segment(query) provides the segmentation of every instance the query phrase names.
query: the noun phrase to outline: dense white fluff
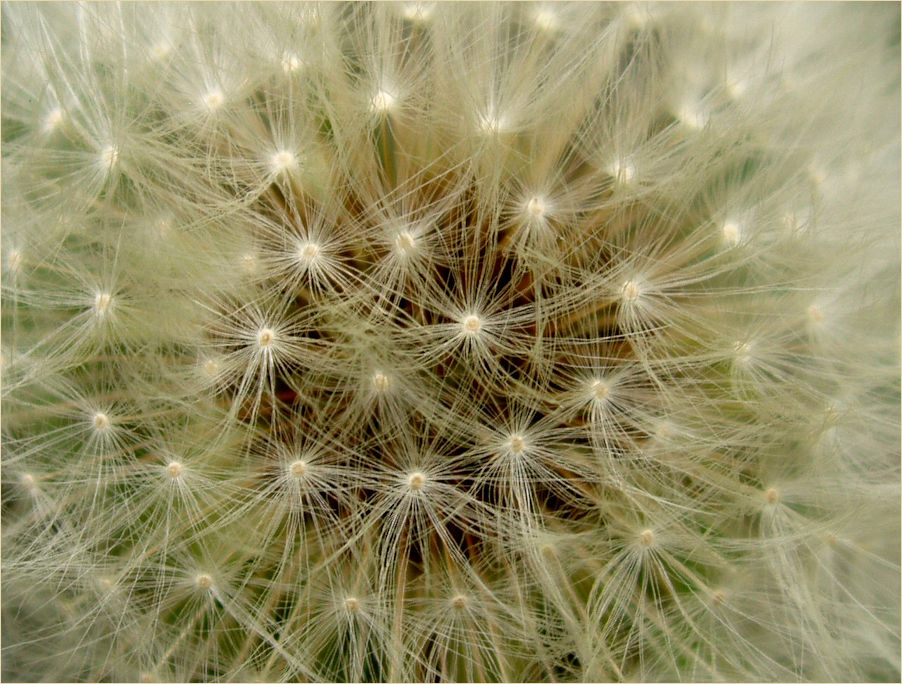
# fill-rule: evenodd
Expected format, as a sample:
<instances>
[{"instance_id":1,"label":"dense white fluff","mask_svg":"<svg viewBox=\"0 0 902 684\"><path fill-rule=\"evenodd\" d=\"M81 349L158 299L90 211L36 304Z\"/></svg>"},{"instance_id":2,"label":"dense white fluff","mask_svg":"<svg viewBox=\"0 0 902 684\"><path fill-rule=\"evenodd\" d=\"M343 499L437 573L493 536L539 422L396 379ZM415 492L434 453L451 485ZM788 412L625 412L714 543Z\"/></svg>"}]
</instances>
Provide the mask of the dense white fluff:
<instances>
[{"instance_id":1,"label":"dense white fluff","mask_svg":"<svg viewBox=\"0 0 902 684\"><path fill-rule=\"evenodd\" d=\"M147 681L406 681L899 680L900 71L897 4L507 3L94 3L2 5L2 327L3 677L10 680Z\"/></svg>"}]
</instances>

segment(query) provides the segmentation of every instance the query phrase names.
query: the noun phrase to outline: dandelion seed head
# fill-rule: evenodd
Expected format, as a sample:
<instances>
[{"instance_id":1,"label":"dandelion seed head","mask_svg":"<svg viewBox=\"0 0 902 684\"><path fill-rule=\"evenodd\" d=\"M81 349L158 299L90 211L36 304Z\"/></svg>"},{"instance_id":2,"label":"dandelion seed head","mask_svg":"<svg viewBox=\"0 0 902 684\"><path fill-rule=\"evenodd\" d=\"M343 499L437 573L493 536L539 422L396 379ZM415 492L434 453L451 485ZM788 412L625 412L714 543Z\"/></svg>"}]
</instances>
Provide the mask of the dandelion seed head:
<instances>
[{"instance_id":1,"label":"dandelion seed head","mask_svg":"<svg viewBox=\"0 0 902 684\"><path fill-rule=\"evenodd\" d=\"M475 314L467 314L461 321L461 330L464 335L468 337L474 337L478 336L482 328L483 322L479 316Z\"/></svg>"},{"instance_id":2,"label":"dandelion seed head","mask_svg":"<svg viewBox=\"0 0 902 684\"><path fill-rule=\"evenodd\" d=\"M63 122L65 118L64 111L59 107L57 107L48 112L44 118L42 128L45 133L50 133L57 129Z\"/></svg>"},{"instance_id":3,"label":"dandelion seed head","mask_svg":"<svg viewBox=\"0 0 902 684\"><path fill-rule=\"evenodd\" d=\"M477 116L478 128L483 135L490 136L497 136L507 130L507 122L505 117L496 114L491 111L487 113L481 113Z\"/></svg>"},{"instance_id":4,"label":"dandelion seed head","mask_svg":"<svg viewBox=\"0 0 902 684\"><path fill-rule=\"evenodd\" d=\"M603 402L610 396L610 385L604 379L595 379L590 383L589 388L590 398L597 402Z\"/></svg>"},{"instance_id":5,"label":"dandelion seed head","mask_svg":"<svg viewBox=\"0 0 902 684\"><path fill-rule=\"evenodd\" d=\"M206 376L210 378L215 378L218 374L220 370L220 364L217 360L213 359L204 359L201 365L203 371Z\"/></svg>"},{"instance_id":6,"label":"dandelion seed head","mask_svg":"<svg viewBox=\"0 0 902 684\"><path fill-rule=\"evenodd\" d=\"M258 331L256 339L258 346L262 349L266 349L272 346L276 342L277 338L276 332L272 328L264 327Z\"/></svg>"},{"instance_id":7,"label":"dandelion seed head","mask_svg":"<svg viewBox=\"0 0 902 684\"><path fill-rule=\"evenodd\" d=\"M371 111L381 114L387 113L393 109L396 103L396 97L386 90L380 90L375 93L371 99Z\"/></svg>"},{"instance_id":8,"label":"dandelion seed head","mask_svg":"<svg viewBox=\"0 0 902 684\"><path fill-rule=\"evenodd\" d=\"M742 229L739 223L732 220L727 220L722 224L721 231L724 243L729 247L735 247L740 243L742 236Z\"/></svg>"},{"instance_id":9,"label":"dandelion seed head","mask_svg":"<svg viewBox=\"0 0 902 684\"><path fill-rule=\"evenodd\" d=\"M381 371L376 371L371 378L371 382L373 389L377 392L384 392L388 390L390 386L390 379L388 375Z\"/></svg>"},{"instance_id":10,"label":"dandelion seed head","mask_svg":"<svg viewBox=\"0 0 902 684\"><path fill-rule=\"evenodd\" d=\"M409 488L413 491L417 491L422 490L426 482L426 478L425 474L419 471L417 471L410 474L407 479Z\"/></svg>"},{"instance_id":11,"label":"dandelion seed head","mask_svg":"<svg viewBox=\"0 0 902 684\"><path fill-rule=\"evenodd\" d=\"M897 53L892 25L899 8L754 4L720 12L681 4L559 4L542 1L515 6L450 3L229 3L211 13L188 3L4 5L3 107L9 148L3 159L3 463L11 491L2 535L11 579L4 591L10 678L51 679L70 663L81 679L501 680L834 679L847 673L898 680L898 509L898 264Z\"/></svg>"},{"instance_id":12,"label":"dandelion seed head","mask_svg":"<svg viewBox=\"0 0 902 684\"><path fill-rule=\"evenodd\" d=\"M308 462L302 459L298 459L289 464L288 469L291 476L296 479L301 479L306 475L308 468Z\"/></svg>"},{"instance_id":13,"label":"dandelion seed head","mask_svg":"<svg viewBox=\"0 0 902 684\"><path fill-rule=\"evenodd\" d=\"M416 238L407 230L401 230L395 235L394 242L397 252L402 256L408 256L415 251L417 244Z\"/></svg>"},{"instance_id":14,"label":"dandelion seed head","mask_svg":"<svg viewBox=\"0 0 902 684\"><path fill-rule=\"evenodd\" d=\"M545 216L547 209L547 205L544 199L538 196L534 196L527 201L526 206L526 212L531 218L540 219Z\"/></svg>"},{"instance_id":15,"label":"dandelion seed head","mask_svg":"<svg viewBox=\"0 0 902 684\"><path fill-rule=\"evenodd\" d=\"M526 444L525 438L519 434L514 434L509 437L506 444L509 450L514 454L521 454L525 450Z\"/></svg>"},{"instance_id":16,"label":"dandelion seed head","mask_svg":"<svg viewBox=\"0 0 902 684\"><path fill-rule=\"evenodd\" d=\"M92 415L91 422L94 428L98 432L105 432L110 428L111 424L110 419L106 413L98 411Z\"/></svg>"},{"instance_id":17,"label":"dandelion seed head","mask_svg":"<svg viewBox=\"0 0 902 684\"><path fill-rule=\"evenodd\" d=\"M94 314L99 317L103 317L111 310L113 302L112 296L107 292L98 292L95 296L93 306Z\"/></svg>"},{"instance_id":18,"label":"dandelion seed head","mask_svg":"<svg viewBox=\"0 0 902 684\"><path fill-rule=\"evenodd\" d=\"M743 368L751 364L754 347L752 342L739 340L735 342L733 346L735 363Z\"/></svg>"},{"instance_id":19,"label":"dandelion seed head","mask_svg":"<svg viewBox=\"0 0 902 684\"><path fill-rule=\"evenodd\" d=\"M119 160L119 148L114 145L108 145L101 150L98 157L98 163L101 169L107 172L115 168Z\"/></svg>"},{"instance_id":20,"label":"dandelion seed head","mask_svg":"<svg viewBox=\"0 0 902 684\"><path fill-rule=\"evenodd\" d=\"M620 290L621 300L624 304L629 305L635 304L643 292L640 285L635 279L630 279L623 283Z\"/></svg>"},{"instance_id":21,"label":"dandelion seed head","mask_svg":"<svg viewBox=\"0 0 902 684\"><path fill-rule=\"evenodd\" d=\"M223 104L225 100L223 92L218 89L213 89L205 94L202 98L202 103L208 112L212 113L219 109Z\"/></svg>"},{"instance_id":22,"label":"dandelion seed head","mask_svg":"<svg viewBox=\"0 0 902 684\"><path fill-rule=\"evenodd\" d=\"M321 247L317 242L309 241L303 241L298 247L297 252L297 256L300 262L305 265L309 265L315 262L321 254Z\"/></svg>"},{"instance_id":23,"label":"dandelion seed head","mask_svg":"<svg viewBox=\"0 0 902 684\"><path fill-rule=\"evenodd\" d=\"M626 185L635 179L637 171L635 165L631 162L624 160L616 160L608 166L607 171L614 178L615 182L621 185Z\"/></svg>"},{"instance_id":24,"label":"dandelion seed head","mask_svg":"<svg viewBox=\"0 0 902 684\"><path fill-rule=\"evenodd\" d=\"M241 268L245 273L252 274L257 271L259 263L255 254L246 253L241 256L240 259Z\"/></svg>"},{"instance_id":25,"label":"dandelion seed head","mask_svg":"<svg viewBox=\"0 0 902 684\"><path fill-rule=\"evenodd\" d=\"M293 73L299 71L303 65L301 58L297 54L287 51L282 55L281 62L281 66L284 72L287 74Z\"/></svg>"},{"instance_id":26,"label":"dandelion seed head","mask_svg":"<svg viewBox=\"0 0 902 684\"><path fill-rule=\"evenodd\" d=\"M272 155L270 159L270 168L271 172L277 174L292 170L296 168L298 163L296 155L292 152L288 150L280 150Z\"/></svg>"}]
</instances>

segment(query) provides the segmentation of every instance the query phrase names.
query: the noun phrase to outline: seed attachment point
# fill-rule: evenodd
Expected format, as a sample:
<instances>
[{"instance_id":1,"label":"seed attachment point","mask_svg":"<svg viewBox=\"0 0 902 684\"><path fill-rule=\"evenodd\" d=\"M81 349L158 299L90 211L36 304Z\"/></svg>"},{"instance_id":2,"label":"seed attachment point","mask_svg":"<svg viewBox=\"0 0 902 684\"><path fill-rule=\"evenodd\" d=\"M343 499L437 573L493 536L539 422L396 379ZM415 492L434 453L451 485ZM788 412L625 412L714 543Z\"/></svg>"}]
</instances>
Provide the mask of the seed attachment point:
<instances>
[{"instance_id":1,"label":"seed attachment point","mask_svg":"<svg viewBox=\"0 0 902 684\"><path fill-rule=\"evenodd\" d=\"M371 378L371 383L374 390L381 393L386 391L390 386L390 379L388 375L380 371L376 371Z\"/></svg>"},{"instance_id":2,"label":"seed attachment point","mask_svg":"<svg viewBox=\"0 0 902 684\"><path fill-rule=\"evenodd\" d=\"M257 343L260 348L269 348L276 340L276 332L270 328L266 327L260 330L257 335Z\"/></svg>"},{"instance_id":3,"label":"seed attachment point","mask_svg":"<svg viewBox=\"0 0 902 684\"><path fill-rule=\"evenodd\" d=\"M372 97L370 107L372 112L380 114L384 114L393 109L396 103L396 99L392 94L385 90L380 90Z\"/></svg>"},{"instance_id":4,"label":"seed attachment point","mask_svg":"<svg viewBox=\"0 0 902 684\"><path fill-rule=\"evenodd\" d=\"M730 220L724 222L721 229L723 241L727 247L735 247L741 242L742 236L742 228L737 222Z\"/></svg>"},{"instance_id":5,"label":"seed attachment point","mask_svg":"<svg viewBox=\"0 0 902 684\"><path fill-rule=\"evenodd\" d=\"M219 109L223 104L225 100L224 96L221 90L217 89L214 89L205 94L202 99L202 103L208 112L212 113Z\"/></svg>"},{"instance_id":6,"label":"seed attachment point","mask_svg":"<svg viewBox=\"0 0 902 684\"><path fill-rule=\"evenodd\" d=\"M113 299L109 293L103 292L95 294L93 309L96 316L102 317L108 313L112 307Z\"/></svg>"},{"instance_id":7,"label":"seed attachment point","mask_svg":"<svg viewBox=\"0 0 902 684\"><path fill-rule=\"evenodd\" d=\"M298 163L296 155L292 152L288 150L280 150L273 154L270 160L270 168L273 173L278 174L297 168Z\"/></svg>"},{"instance_id":8,"label":"seed attachment point","mask_svg":"<svg viewBox=\"0 0 902 684\"><path fill-rule=\"evenodd\" d=\"M474 314L468 314L461 321L461 328L464 335L471 337L475 337L480 333L482 326L482 319L478 316Z\"/></svg>"},{"instance_id":9,"label":"seed attachment point","mask_svg":"<svg viewBox=\"0 0 902 684\"><path fill-rule=\"evenodd\" d=\"M640 296L642 292L640 286L636 281L631 279L626 281L621 287L620 293L623 303L628 304L634 304Z\"/></svg>"},{"instance_id":10,"label":"seed attachment point","mask_svg":"<svg viewBox=\"0 0 902 684\"><path fill-rule=\"evenodd\" d=\"M105 432L111 427L111 421L109 417L106 413L98 411L99 412L94 413L92 417L91 422L95 430L99 432Z\"/></svg>"}]
</instances>

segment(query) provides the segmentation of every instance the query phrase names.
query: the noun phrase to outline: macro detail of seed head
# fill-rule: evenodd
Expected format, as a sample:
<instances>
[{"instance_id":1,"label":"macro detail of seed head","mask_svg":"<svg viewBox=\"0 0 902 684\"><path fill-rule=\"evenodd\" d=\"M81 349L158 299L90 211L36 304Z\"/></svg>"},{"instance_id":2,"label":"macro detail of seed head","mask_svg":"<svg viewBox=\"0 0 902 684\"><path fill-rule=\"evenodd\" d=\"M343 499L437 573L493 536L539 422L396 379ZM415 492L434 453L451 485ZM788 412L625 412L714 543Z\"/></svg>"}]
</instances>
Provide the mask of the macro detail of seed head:
<instances>
[{"instance_id":1,"label":"macro detail of seed head","mask_svg":"<svg viewBox=\"0 0 902 684\"><path fill-rule=\"evenodd\" d=\"M2 678L12 681L511 682L644 681L898 681L900 677L900 72L898 3L416 3L6 3L0 8L3 144L0 321L2 325Z\"/></svg>"}]
</instances>

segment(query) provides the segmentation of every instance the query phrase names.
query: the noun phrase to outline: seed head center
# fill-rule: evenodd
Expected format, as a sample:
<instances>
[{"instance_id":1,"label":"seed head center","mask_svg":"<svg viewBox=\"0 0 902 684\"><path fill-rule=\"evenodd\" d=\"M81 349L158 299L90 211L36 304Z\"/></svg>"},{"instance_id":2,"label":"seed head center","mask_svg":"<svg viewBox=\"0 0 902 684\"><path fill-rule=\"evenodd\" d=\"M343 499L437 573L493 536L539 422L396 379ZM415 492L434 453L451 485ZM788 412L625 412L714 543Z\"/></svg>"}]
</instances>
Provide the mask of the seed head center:
<instances>
[{"instance_id":1,"label":"seed head center","mask_svg":"<svg viewBox=\"0 0 902 684\"><path fill-rule=\"evenodd\" d=\"M105 170L110 170L117 164L119 157L119 151L117 147L112 145L104 147L100 154L100 165Z\"/></svg>"},{"instance_id":2,"label":"seed head center","mask_svg":"<svg viewBox=\"0 0 902 684\"><path fill-rule=\"evenodd\" d=\"M526 209L529 214L534 218L541 218L545 215L546 209L546 203L539 197L533 197L528 201Z\"/></svg>"},{"instance_id":3,"label":"seed head center","mask_svg":"<svg viewBox=\"0 0 902 684\"><path fill-rule=\"evenodd\" d=\"M733 221L726 221L722 227L722 232L724 241L727 245L732 247L738 245L741 240L742 233L741 232L741 228L739 224Z\"/></svg>"},{"instance_id":4,"label":"seed head center","mask_svg":"<svg viewBox=\"0 0 902 684\"><path fill-rule=\"evenodd\" d=\"M389 377L384 373L378 370L371 378L372 385L375 390L379 392L383 392L388 389L390 382Z\"/></svg>"},{"instance_id":5,"label":"seed head center","mask_svg":"<svg viewBox=\"0 0 902 684\"><path fill-rule=\"evenodd\" d=\"M284 72L287 73L297 72L302 66L302 61L295 53L285 52L282 58L281 64Z\"/></svg>"},{"instance_id":6,"label":"seed head center","mask_svg":"<svg viewBox=\"0 0 902 684\"><path fill-rule=\"evenodd\" d=\"M105 413L101 412L97 412L93 415L92 422L95 429L99 431L104 431L110 427L110 419Z\"/></svg>"},{"instance_id":7,"label":"seed head center","mask_svg":"<svg viewBox=\"0 0 902 684\"><path fill-rule=\"evenodd\" d=\"M57 107L50 111L44 119L44 128L45 132L50 132L57 128L64 120L64 115L61 108Z\"/></svg>"},{"instance_id":8,"label":"seed head center","mask_svg":"<svg viewBox=\"0 0 902 684\"><path fill-rule=\"evenodd\" d=\"M105 315L108 311L112 303L112 296L108 293L103 292L95 294L94 305L94 311L96 315L101 316Z\"/></svg>"},{"instance_id":9,"label":"seed head center","mask_svg":"<svg viewBox=\"0 0 902 684\"><path fill-rule=\"evenodd\" d=\"M380 90L372 97L371 106L372 111L385 113L395 105L395 97L385 90Z\"/></svg>"},{"instance_id":10,"label":"seed head center","mask_svg":"<svg viewBox=\"0 0 902 684\"><path fill-rule=\"evenodd\" d=\"M610 388L606 382L602 380L594 380L590 387L592 394L596 400L601 401L605 399L609 396Z\"/></svg>"},{"instance_id":11,"label":"seed head center","mask_svg":"<svg viewBox=\"0 0 902 684\"><path fill-rule=\"evenodd\" d=\"M270 347L276 338L275 332L270 328L263 328L258 332L257 339L258 345L262 348Z\"/></svg>"},{"instance_id":12,"label":"seed head center","mask_svg":"<svg viewBox=\"0 0 902 684\"><path fill-rule=\"evenodd\" d=\"M398 233L395 239L395 245L400 252L404 254L408 254L415 248L416 240L410 232L405 230Z\"/></svg>"},{"instance_id":13,"label":"seed head center","mask_svg":"<svg viewBox=\"0 0 902 684\"><path fill-rule=\"evenodd\" d=\"M310 263L316 260L320 253L321 249L317 243L313 242L306 242L299 247L298 255L302 262Z\"/></svg>"},{"instance_id":14,"label":"seed head center","mask_svg":"<svg viewBox=\"0 0 902 684\"><path fill-rule=\"evenodd\" d=\"M224 95L220 90L216 89L209 92L203 97L203 104L209 112L213 112L219 108L224 102Z\"/></svg>"},{"instance_id":15,"label":"seed head center","mask_svg":"<svg viewBox=\"0 0 902 684\"><path fill-rule=\"evenodd\" d=\"M482 325L482 321L478 315L471 314L464 317L461 323L464 334L471 336L475 336L480 332Z\"/></svg>"},{"instance_id":16,"label":"seed head center","mask_svg":"<svg viewBox=\"0 0 902 684\"><path fill-rule=\"evenodd\" d=\"M634 303L639 297L641 293L641 290L638 284L633 280L628 280L623 285L621 289L621 296L624 302L629 303Z\"/></svg>"},{"instance_id":17,"label":"seed head center","mask_svg":"<svg viewBox=\"0 0 902 684\"><path fill-rule=\"evenodd\" d=\"M411 473L408 478L408 483L411 490L418 491L422 489L425 484L426 480L426 476L421 472L417 471L418 472Z\"/></svg>"},{"instance_id":18,"label":"seed head center","mask_svg":"<svg viewBox=\"0 0 902 684\"><path fill-rule=\"evenodd\" d=\"M273 171L277 173L292 169L297 166L297 158L295 154L288 150L281 150L272 155L271 161L271 167Z\"/></svg>"}]
</instances>

